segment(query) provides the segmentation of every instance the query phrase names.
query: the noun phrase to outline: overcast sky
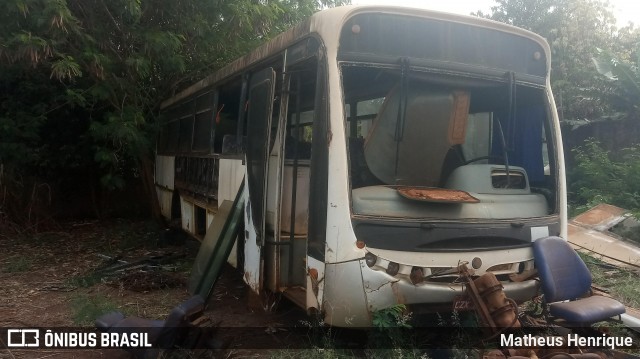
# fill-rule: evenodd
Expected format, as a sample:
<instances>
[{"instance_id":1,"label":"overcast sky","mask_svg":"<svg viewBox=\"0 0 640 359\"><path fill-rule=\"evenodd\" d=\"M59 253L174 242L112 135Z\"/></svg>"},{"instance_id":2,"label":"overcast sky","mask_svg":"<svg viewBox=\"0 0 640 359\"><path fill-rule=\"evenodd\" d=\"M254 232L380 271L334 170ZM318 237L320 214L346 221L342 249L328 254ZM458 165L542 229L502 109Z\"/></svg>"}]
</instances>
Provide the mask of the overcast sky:
<instances>
[{"instance_id":1,"label":"overcast sky","mask_svg":"<svg viewBox=\"0 0 640 359\"><path fill-rule=\"evenodd\" d=\"M378 4L399 5L423 8L463 14L469 14L478 10L481 10L486 13L490 11L490 8L496 4L494 0L399 0L352 0L352 4ZM640 1L636 0L609 0L612 10L618 21L618 26L623 26L632 21L636 26L640 26Z\"/></svg>"}]
</instances>

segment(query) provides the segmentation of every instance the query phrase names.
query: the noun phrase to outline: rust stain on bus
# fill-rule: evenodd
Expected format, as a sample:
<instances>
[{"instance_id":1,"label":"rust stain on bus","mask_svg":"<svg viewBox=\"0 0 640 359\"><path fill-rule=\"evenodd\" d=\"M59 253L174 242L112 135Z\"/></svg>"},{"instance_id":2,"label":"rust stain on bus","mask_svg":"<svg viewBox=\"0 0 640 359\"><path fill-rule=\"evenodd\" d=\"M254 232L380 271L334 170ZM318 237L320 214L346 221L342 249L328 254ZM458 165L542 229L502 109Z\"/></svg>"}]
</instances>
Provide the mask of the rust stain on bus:
<instances>
[{"instance_id":1,"label":"rust stain on bus","mask_svg":"<svg viewBox=\"0 0 640 359\"><path fill-rule=\"evenodd\" d=\"M399 287L398 282L392 282L391 285L392 292L398 304L405 304L406 302L406 300Z\"/></svg>"}]
</instances>

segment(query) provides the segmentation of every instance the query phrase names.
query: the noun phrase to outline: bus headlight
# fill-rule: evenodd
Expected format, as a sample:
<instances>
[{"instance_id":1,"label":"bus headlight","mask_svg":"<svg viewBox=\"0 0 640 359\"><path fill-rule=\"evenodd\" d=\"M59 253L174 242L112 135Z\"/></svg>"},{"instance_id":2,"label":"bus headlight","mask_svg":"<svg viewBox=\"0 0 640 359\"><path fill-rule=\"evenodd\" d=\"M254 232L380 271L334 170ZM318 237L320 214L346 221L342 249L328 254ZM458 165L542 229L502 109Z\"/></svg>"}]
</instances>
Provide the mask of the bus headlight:
<instances>
[{"instance_id":1,"label":"bus headlight","mask_svg":"<svg viewBox=\"0 0 640 359\"><path fill-rule=\"evenodd\" d=\"M395 276L398 272L400 267L398 263L393 262L389 262L386 272L388 274L392 276Z\"/></svg>"},{"instance_id":2,"label":"bus headlight","mask_svg":"<svg viewBox=\"0 0 640 359\"><path fill-rule=\"evenodd\" d=\"M424 272L422 268L420 267L413 267L410 274L410 279L412 283L412 284L416 285L424 281Z\"/></svg>"},{"instance_id":3,"label":"bus headlight","mask_svg":"<svg viewBox=\"0 0 640 359\"><path fill-rule=\"evenodd\" d=\"M377 260L377 256L369 252L365 254L365 261L368 267L372 267L376 264Z\"/></svg>"}]
</instances>

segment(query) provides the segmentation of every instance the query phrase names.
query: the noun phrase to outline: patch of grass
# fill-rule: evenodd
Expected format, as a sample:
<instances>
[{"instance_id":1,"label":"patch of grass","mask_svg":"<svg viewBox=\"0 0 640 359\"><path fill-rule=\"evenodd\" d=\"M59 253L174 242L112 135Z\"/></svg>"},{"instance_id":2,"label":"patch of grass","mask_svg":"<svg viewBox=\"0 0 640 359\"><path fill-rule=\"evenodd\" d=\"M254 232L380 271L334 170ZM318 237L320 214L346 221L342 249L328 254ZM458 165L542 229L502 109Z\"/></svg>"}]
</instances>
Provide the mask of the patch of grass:
<instances>
[{"instance_id":1,"label":"patch of grass","mask_svg":"<svg viewBox=\"0 0 640 359\"><path fill-rule=\"evenodd\" d=\"M108 298L100 296L94 296L86 294L77 294L72 298L71 303L72 317L75 324L85 326L93 324L97 318L106 313L113 311L121 311L126 314L126 310L121 310L117 303Z\"/></svg>"},{"instance_id":2,"label":"patch of grass","mask_svg":"<svg viewBox=\"0 0 640 359\"><path fill-rule=\"evenodd\" d=\"M103 235L106 240L105 247L100 250L107 252L104 254L111 254L136 249L153 247L156 245L159 235L161 229L156 223L151 221L141 222L132 222L124 220L117 220L116 222L105 227Z\"/></svg>"},{"instance_id":3,"label":"patch of grass","mask_svg":"<svg viewBox=\"0 0 640 359\"><path fill-rule=\"evenodd\" d=\"M640 307L640 276L636 273L632 271L612 266L598 259L583 253L579 253L585 263L591 272L594 284L608 289L613 297L628 306L636 308Z\"/></svg>"},{"instance_id":4,"label":"patch of grass","mask_svg":"<svg viewBox=\"0 0 640 359\"><path fill-rule=\"evenodd\" d=\"M70 285L79 287L86 288L93 286L93 285L101 283L104 275L97 273L91 273L89 274L76 276L68 279L67 282Z\"/></svg>"},{"instance_id":5,"label":"patch of grass","mask_svg":"<svg viewBox=\"0 0 640 359\"><path fill-rule=\"evenodd\" d=\"M627 353L632 355L629 356L621 356L619 357L632 358L637 358L640 353L639 345L640 343L640 334L634 330L625 326L623 323L612 321L605 321L603 322L595 323L593 326L603 333L607 333L610 337L618 337L631 338L633 341L633 348L618 348L616 349L622 353Z\"/></svg>"},{"instance_id":6,"label":"patch of grass","mask_svg":"<svg viewBox=\"0 0 640 359\"><path fill-rule=\"evenodd\" d=\"M184 273L188 274L192 271L193 267L194 258L190 257L187 257L186 259L180 260L175 263L175 272L180 273Z\"/></svg>"},{"instance_id":7,"label":"patch of grass","mask_svg":"<svg viewBox=\"0 0 640 359\"><path fill-rule=\"evenodd\" d=\"M355 357L373 359L397 358L404 359L428 359L431 355L456 359L476 358L478 353L471 344L478 344L482 336L478 337L477 322L472 314L465 315L455 312L445 315L433 314L412 317L404 305L399 304L372 313L373 327L366 331L358 330L351 332L347 329L325 327L320 317L314 322L300 321L311 330L309 337L309 349L274 350L270 354L270 358L281 359L297 358L316 359L350 358ZM467 327L472 324L476 327ZM436 327L442 327L441 331Z\"/></svg>"},{"instance_id":8,"label":"patch of grass","mask_svg":"<svg viewBox=\"0 0 640 359\"><path fill-rule=\"evenodd\" d=\"M311 349L293 349L272 351L269 357L273 359L295 359L299 358L312 359L332 359L353 358L354 354L350 351L331 348L313 348Z\"/></svg>"},{"instance_id":9,"label":"patch of grass","mask_svg":"<svg viewBox=\"0 0 640 359\"><path fill-rule=\"evenodd\" d=\"M12 258L7 262L3 268L3 272L8 273L12 273L25 272L31 269L32 263L31 259L24 256L18 256Z\"/></svg>"}]
</instances>

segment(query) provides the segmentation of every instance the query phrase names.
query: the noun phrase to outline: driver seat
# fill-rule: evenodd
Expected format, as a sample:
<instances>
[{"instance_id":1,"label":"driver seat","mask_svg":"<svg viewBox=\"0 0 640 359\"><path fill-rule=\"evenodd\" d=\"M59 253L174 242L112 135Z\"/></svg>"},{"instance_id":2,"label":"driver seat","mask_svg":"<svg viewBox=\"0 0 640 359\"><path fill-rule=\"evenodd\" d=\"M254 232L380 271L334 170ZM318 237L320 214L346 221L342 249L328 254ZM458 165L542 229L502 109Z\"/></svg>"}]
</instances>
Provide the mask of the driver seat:
<instances>
[{"instance_id":1,"label":"driver seat","mask_svg":"<svg viewBox=\"0 0 640 359\"><path fill-rule=\"evenodd\" d=\"M453 145L446 154L443 161L440 178L439 187L444 188L449 177L454 170L459 167L465 164L462 154L462 150L460 145Z\"/></svg>"},{"instance_id":2,"label":"driver seat","mask_svg":"<svg viewBox=\"0 0 640 359\"><path fill-rule=\"evenodd\" d=\"M461 91L436 90L419 83L412 83L406 95L406 104L403 127L398 128L399 110L402 97L399 87L394 88L387 96L371 128L364 145L364 156L367 165L372 174L385 184L409 186L438 186L442 179L441 173L445 158L453 144L463 144L469 105L469 93Z\"/></svg>"},{"instance_id":3,"label":"driver seat","mask_svg":"<svg viewBox=\"0 0 640 359\"><path fill-rule=\"evenodd\" d=\"M554 317L562 319L569 323L584 325L606 320L625 313L624 305L612 298L597 295L585 296L590 293L592 281L591 274L585 264L576 252L570 246L567 241L559 237L549 236L537 240L533 243L534 261L538 271L544 297L544 301L549 305L549 313Z\"/></svg>"}]
</instances>

